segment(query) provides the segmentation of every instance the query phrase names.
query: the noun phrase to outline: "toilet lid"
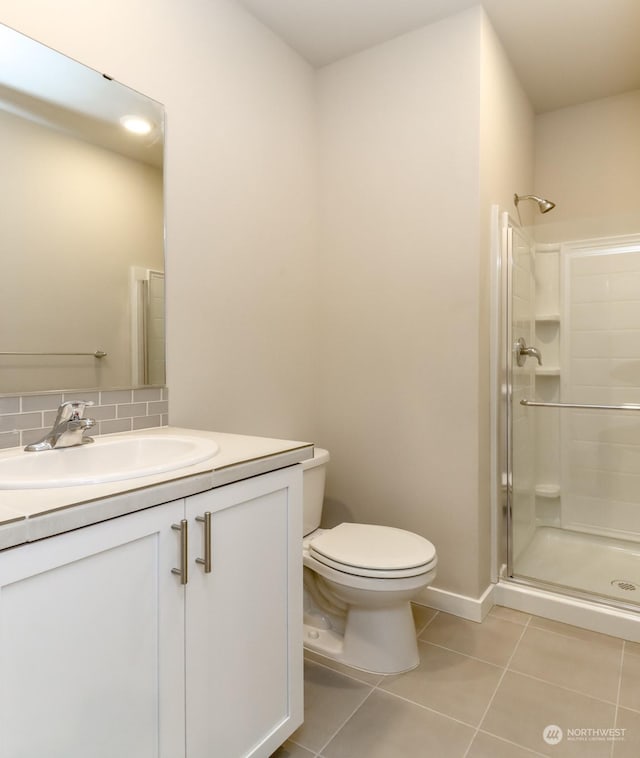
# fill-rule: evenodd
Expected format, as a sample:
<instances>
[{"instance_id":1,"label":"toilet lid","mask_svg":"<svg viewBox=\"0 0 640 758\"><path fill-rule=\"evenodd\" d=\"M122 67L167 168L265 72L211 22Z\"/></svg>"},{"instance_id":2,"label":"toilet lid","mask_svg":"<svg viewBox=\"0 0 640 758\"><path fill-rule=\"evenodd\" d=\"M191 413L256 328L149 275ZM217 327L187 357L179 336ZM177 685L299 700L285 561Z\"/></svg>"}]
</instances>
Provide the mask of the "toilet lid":
<instances>
[{"instance_id":1,"label":"toilet lid","mask_svg":"<svg viewBox=\"0 0 640 758\"><path fill-rule=\"evenodd\" d=\"M369 576L376 572L384 572L386 576L413 575L422 573L430 568L428 564L435 563L436 553L434 545L419 535L397 528L376 525L343 523L312 539L309 544L309 553L321 562L346 571L357 569Z\"/></svg>"}]
</instances>

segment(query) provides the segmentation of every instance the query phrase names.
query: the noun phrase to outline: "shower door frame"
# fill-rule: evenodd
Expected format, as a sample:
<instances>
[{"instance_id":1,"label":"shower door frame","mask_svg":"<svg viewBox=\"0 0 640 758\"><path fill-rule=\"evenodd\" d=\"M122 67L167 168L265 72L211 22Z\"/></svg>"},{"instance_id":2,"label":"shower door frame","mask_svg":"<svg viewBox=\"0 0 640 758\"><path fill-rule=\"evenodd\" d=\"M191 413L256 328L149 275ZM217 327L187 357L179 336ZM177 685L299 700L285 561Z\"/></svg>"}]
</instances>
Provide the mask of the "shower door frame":
<instances>
[{"instance_id":1,"label":"shower door frame","mask_svg":"<svg viewBox=\"0 0 640 758\"><path fill-rule=\"evenodd\" d=\"M493 526L494 532L493 546L495 574L494 581L503 581L513 585L548 592L559 596L586 602L602 608L608 608L637 615L640 611L639 605L591 592L530 577L521 577L514 575L513 557L513 527L514 523L513 504L513 385L512 378L513 364L512 299L513 230L517 229L524 233L520 225L508 213L493 205L492 215L493 261L493 284L491 308L494 326L492 333L492 363L493 409L491 415L494 430L492 444L494 453L492 485L494 509Z\"/></svg>"}]
</instances>

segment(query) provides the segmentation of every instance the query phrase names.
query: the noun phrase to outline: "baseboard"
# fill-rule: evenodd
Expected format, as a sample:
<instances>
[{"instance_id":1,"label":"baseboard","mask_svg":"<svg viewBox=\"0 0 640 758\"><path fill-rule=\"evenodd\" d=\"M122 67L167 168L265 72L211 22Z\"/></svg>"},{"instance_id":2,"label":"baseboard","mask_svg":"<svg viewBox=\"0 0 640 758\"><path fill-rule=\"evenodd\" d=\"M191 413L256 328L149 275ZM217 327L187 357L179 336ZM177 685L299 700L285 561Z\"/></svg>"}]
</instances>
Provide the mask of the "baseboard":
<instances>
[{"instance_id":1,"label":"baseboard","mask_svg":"<svg viewBox=\"0 0 640 758\"><path fill-rule=\"evenodd\" d=\"M433 587L428 587L415 598L414 602L476 622L481 622L495 603L493 596L496 585L490 584L479 598L473 598Z\"/></svg>"}]
</instances>

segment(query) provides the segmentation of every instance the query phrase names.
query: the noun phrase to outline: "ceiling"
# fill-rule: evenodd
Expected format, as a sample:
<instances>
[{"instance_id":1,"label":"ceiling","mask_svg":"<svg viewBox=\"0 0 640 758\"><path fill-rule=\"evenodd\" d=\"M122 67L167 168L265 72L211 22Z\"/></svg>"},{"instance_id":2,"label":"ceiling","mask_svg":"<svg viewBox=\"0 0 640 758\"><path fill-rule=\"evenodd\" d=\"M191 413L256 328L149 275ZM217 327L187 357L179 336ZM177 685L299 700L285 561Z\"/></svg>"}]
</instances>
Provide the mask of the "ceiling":
<instances>
[{"instance_id":1,"label":"ceiling","mask_svg":"<svg viewBox=\"0 0 640 758\"><path fill-rule=\"evenodd\" d=\"M483 0L483 5L536 111L542 112L640 88L640 0ZM478 0L237 0L314 66L320 67L478 4Z\"/></svg>"}]
</instances>

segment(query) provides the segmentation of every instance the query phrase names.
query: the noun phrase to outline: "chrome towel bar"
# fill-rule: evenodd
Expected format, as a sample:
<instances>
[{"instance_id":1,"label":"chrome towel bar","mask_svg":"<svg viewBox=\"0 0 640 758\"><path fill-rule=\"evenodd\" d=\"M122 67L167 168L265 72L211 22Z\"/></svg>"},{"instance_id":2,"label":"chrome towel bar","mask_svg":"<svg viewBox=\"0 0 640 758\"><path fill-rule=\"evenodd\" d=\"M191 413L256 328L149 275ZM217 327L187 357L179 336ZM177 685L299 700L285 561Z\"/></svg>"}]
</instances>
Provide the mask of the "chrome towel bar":
<instances>
[{"instance_id":1,"label":"chrome towel bar","mask_svg":"<svg viewBox=\"0 0 640 758\"><path fill-rule=\"evenodd\" d=\"M520 401L521 405L529 407L569 408L578 409L593 409L619 411L640 411L640 404L606 405L590 404L568 403L538 402L524 399Z\"/></svg>"},{"instance_id":2,"label":"chrome towel bar","mask_svg":"<svg viewBox=\"0 0 640 758\"><path fill-rule=\"evenodd\" d=\"M0 352L0 356L92 356L99 359L106 357L107 353L98 348L96 351L92 352Z\"/></svg>"}]
</instances>

